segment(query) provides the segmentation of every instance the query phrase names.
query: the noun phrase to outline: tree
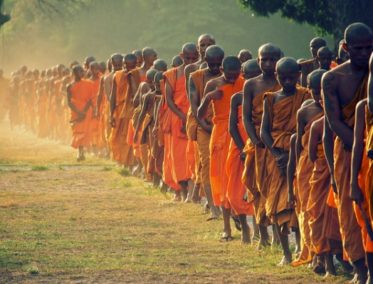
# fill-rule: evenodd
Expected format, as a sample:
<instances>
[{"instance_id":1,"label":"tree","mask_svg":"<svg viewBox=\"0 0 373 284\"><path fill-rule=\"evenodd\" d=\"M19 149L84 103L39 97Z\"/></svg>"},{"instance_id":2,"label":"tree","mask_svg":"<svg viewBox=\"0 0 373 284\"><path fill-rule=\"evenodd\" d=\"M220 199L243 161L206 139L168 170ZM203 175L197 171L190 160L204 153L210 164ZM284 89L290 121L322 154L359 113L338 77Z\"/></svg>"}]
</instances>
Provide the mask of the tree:
<instances>
[{"instance_id":1,"label":"tree","mask_svg":"<svg viewBox=\"0 0 373 284\"><path fill-rule=\"evenodd\" d=\"M249 8L260 16L264 16L267 17L275 13L280 13L282 17L287 18L299 23L306 23L316 27L320 34L329 34L333 36L336 45L343 36L344 29L350 24L354 22L362 22L373 28L373 18L371 14L373 10L373 1L369 0L284 0L240 0L240 2L244 7Z\"/></svg>"},{"instance_id":2,"label":"tree","mask_svg":"<svg viewBox=\"0 0 373 284\"><path fill-rule=\"evenodd\" d=\"M1 0L0 1L0 29L1 27L1 26L10 20L10 16L6 14L3 14L2 8L3 6L3 2L5 1Z\"/></svg>"}]
</instances>

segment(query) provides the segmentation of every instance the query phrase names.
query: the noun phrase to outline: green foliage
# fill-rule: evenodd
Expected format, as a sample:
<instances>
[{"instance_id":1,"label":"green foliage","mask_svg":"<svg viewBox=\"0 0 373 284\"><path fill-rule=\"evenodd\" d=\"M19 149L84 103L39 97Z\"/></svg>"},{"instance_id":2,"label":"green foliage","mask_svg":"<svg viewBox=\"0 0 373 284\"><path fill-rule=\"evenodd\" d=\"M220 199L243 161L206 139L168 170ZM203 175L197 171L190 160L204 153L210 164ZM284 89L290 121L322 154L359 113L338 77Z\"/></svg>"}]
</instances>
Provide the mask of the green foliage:
<instances>
[{"instance_id":1,"label":"green foliage","mask_svg":"<svg viewBox=\"0 0 373 284\"><path fill-rule=\"evenodd\" d=\"M302 0L295 1L291 0L240 0L242 5L249 8L259 15L268 17L269 16L276 13L280 13L282 17L288 18L300 23L307 23L317 28L322 33L332 34L335 38L337 40L341 38L343 34L343 30L350 24L354 22L363 22L373 27L373 18L370 13L373 9L373 1L369 0L320 0L316 1Z\"/></svg>"}]
</instances>

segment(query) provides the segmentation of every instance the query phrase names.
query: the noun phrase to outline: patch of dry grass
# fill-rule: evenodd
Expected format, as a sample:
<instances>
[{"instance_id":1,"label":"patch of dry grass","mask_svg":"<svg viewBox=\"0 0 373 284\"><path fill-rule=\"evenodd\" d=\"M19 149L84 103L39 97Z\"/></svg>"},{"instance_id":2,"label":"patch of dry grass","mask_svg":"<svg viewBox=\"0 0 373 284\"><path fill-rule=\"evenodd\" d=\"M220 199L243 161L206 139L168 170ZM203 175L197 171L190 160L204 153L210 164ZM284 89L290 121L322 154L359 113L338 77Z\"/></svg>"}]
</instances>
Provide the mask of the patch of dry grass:
<instances>
[{"instance_id":1,"label":"patch of dry grass","mask_svg":"<svg viewBox=\"0 0 373 284\"><path fill-rule=\"evenodd\" d=\"M281 259L281 253L277 250L257 251L254 246L241 246L239 232L234 232L235 241L228 243L219 243L219 237L222 221L206 222L201 208L194 204L178 204L170 201L170 196L161 194L158 190L136 178L126 176L110 162L93 159L78 165L74 160L74 152L68 147L43 142L43 157L22 156L23 148L37 148L39 139L22 139L20 135L8 150L1 149L5 145L0 141L0 153L7 153L2 162L4 169L0 175L0 282L62 282L163 283L282 283L315 283L323 281L321 277L316 276L307 268L276 267L276 263ZM11 171L6 168L15 165L23 165L27 168L44 165L49 170L35 171L24 170ZM347 278L339 277L328 282L344 282Z\"/></svg>"}]
</instances>

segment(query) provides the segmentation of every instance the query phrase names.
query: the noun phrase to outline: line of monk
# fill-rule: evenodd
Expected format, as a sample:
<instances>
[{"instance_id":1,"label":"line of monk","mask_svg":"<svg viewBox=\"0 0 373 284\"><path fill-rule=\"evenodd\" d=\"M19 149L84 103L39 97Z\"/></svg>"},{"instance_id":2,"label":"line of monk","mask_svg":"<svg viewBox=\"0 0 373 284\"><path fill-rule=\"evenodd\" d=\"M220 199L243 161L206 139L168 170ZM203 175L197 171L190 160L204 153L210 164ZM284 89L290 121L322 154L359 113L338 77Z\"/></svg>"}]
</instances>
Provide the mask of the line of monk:
<instances>
[{"instance_id":1,"label":"line of monk","mask_svg":"<svg viewBox=\"0 0 373 284\"><path fill-rule=\"evenodd\" d=\"M61 64L40 72L23 67L12 75L10 82L0 73L0 100L7 106L2 113L2 120L7 109L11 127L22 126L36 133L39 137L59 140L65 143L71 138L71 146L78 150L77 161L83 161L87 151L98 156L110 158L133 174L174 195L174 202L199 203L209 215L206 221L223 220L221 242L233 240L231 220L240 232L243 245L256 241L258 250L268 246L280 246L284 255L278 265L298 266L308 264L317 274L336 275L336 262L359 283L373 283L373 193L373 126L373 34L371 29L363 23L353 23L347 27L335 58L324 39L318 37L311 40L310 47L312 58L308 60L285 57L281 49L271 42L259 46L257 59L248 49L241 49L237 56L227 56L211 34L202 34L195 43L185 43L168 68L166 60L159 59L156 51L149 47L126 54L114 53L105 64L96 62L93 56L86 57L82 66L77 62L70 63L70 69ZM289 237L294 232L296 249L290 250ZM248 219L252 219L253 233L250 229ZM272 243L270 239L269 225L272 229Z\"/></svg>"}]
</instances>

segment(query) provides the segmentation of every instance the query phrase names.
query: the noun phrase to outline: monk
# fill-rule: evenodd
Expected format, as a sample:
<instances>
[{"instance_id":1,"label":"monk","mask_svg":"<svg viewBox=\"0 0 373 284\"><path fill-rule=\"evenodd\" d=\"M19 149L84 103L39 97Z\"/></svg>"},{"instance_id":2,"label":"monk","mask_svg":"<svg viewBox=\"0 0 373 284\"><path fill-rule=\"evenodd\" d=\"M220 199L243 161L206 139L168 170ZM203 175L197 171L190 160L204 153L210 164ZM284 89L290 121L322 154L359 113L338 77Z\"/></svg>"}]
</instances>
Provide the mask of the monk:
<instances>
[{"instance_id":1,"label":"monk","mask_svg":"<svg viewBox=\"0 0 373 284\"><path fill-rule=\"evenodd\" d=\"M355 277L361 283L365 283L367 276L367 270L365 264L365 255L363 247L361 233L355 215L351 213L353 209L353 203L349 196L350 190L350 182L351 169L350 165L351 157L351 151L353 143L353 133L355 108L358 102L366 97L367 83L368 76L369 58L373 48L372 40L373 36L372 30L366 25L362 23L353 23L346 28L344 35L345 42L343 46L345 50L349 53L350 60L329 71L323 76L322 83L325 105L325 112L328 124L337 137L334 144L334 177L336 185L338 200L337 204L343 244L344 248L349 259L352 263L355 269ZM325 151L329 151L329 156L331 148L325 148Z\"/></svg>"},{"instance_id":2,"label":"monk","mask_svg":"<svg viewBox=\"0 0 373 284\"><path fill-rule=\"evenodd\" d=\"M275 74L275 70L276 62L281 58L281 49L274 45L269 43L261 46L258 51L258 61L262 74L245 82L243 98L243 121L245 129L249 137L248 144L250 149L253 144L255 148L254 170L252 168L250 157L247 152L245 164L244 175L246 176L247 186L252 194L256 221L259 226L259 230L260 238L258 248L264 247L269 245L267 227L270 223L266 216L265 205L265 201L267 197L268 189L268 173L266 165L267 158L270 154L262 141L260 137L260 129L263 111L263 96L265 92L279 90L280 86L277 81ZM249 185L253 185L253 177L257 187ZM273 240L276 240L276 234L275 232ZM254 177L249 174L255 172Z\"/></svg>"},{"instance_id":3,"label":"monk","mask_svg":"<svg viewBox=\"0 0 373 284\"><path fill-rule=\"evenodd\" d=\"M2 68L1 70L0 68L0 106L1 104L0 111L0 120L3 120L5 116L6 112L5 105L6 107L6 99L9 93L10 81L10 80L4 77Z\"/></svg>"},{"instance_id":4,"label":"monk","mask_svg":"<svg viewBox=\"0 0 373 284\"><path fill-rule=\"evenodd\" d=\"M186 117L189 107L189 103L185 86L185 75L184 70L186 65L196 62L198 58L198 53L196 45L192 43L185 43L182 48L181 56L183 60L183 64L176 68L171 69L165 73L166 89L166 99L167 105L171 112L171 134L170 138L171 160L173 176L174 181L180 185L181 189L175 192L175 201L186 200L188 192L188 183L192 176L187 162L187 153L188 139L186 133Z\"/></svg>"},{"instance_id":5,"label":"monk","mask_svg":"<svg viewBox=\"0 0 373 284\"><path fill-rule=\"evenodd\" d=\"M136 56L137 60L136 67L138 67L138 68L142 66L143 64L143 57L142 50L135 50L131 52L133 53L131 54L134 54Z\"/></svg>"},{"instance_id":6,"label":"monk","mask_svg":"<svg viewBox=\"0 0 373 284\"><path fill-rule=\"evenodd\" d=\"M232 96L230 105L229 124L229 131L232 138L230 143L226 167L228 177L227 192L227 197L231 205L233 211L238 217L241 229L241 241L244 243L251 243L249 227L247 223L247 215L253 215L253 205L246 200L246 189L241 180L246 155L244 151L245 144L248 137L243 127L242 114L242 91ZM244 79L248 80L249 79L257 76L262 73L256 59L245 61L243 68Z\"/></svg>"},{"instance_id":7,"label":"monk","mask_svg":"<svg viewBox=\"0 0 373 284\"><path fill-rule=\"evenodd\" d=\"M171 63L171 67L174 68L175 68L183 64L182 57L181 59L180 55L176 55L172 58Z\"/></svg>"},{"instance_id":8,"label":"monk","mask_svg":"<svg viewBox=\"0 0 373 284\"><path fill-rule=\"evenodd\" d=\"M160 72L164 72L167 71L167 62L165 60L161 59L157 59L153 62L153 66L152 67L156 70Z\"/></svg>"},{"instance_id":9,"label":"monk","mask_svg":"<svg viewBox=\"0 0 373 284\"><path fill-rule=\"evenodd\" d=\"M133 167L134 161L132 147L127 143L126 136L128 130L128 126L130 121L129 117L125 117L121 114L124 108L126 92L128 87L128 73L136 67L136 56L132 54L127 54L124 58L119 54L115 54L111 56L113 68L118 70L113 75L112 87L110 97L110 120L112 129L110 139L111 149L113 156L112 158L120 164L129 167ZM119 69L123 62L125 69Z\"/></svg>"},{"instance_id":10,"label":"monk","mask_svg":"<svg viewBox=\"0 0 373 284\"><path fill-rule=\"evenodd\" d=\"M305 100L309 98L308 90L297 85L300 74L300 67L296 60L290 57L286 57L279 60L276 65L277 79L282 88L275 92L267 92L264 97L263 116L261 127L261 138L264 143L272 155L272 158L267 161L269 170L271 171L266 202L266 214L272 221L276 225L284 255L282 260L278 265L283 265L291 263L292 259L292 255L289 249L288 238L289 228L295 226L294 221L295 213L288 203L288 191L286 181L286 170L288 159L291 135L296 131L296 115L297 111Z\"/></svg>"},{"instance_id":11,"label":"monk","mask_svg":"<svg viewBox=\"0 0 373 284\"><path fill-rule=\"evenodd\" d=\"M252 59L252 54L250 50L246 49L243 49L239 51L238 56L239 59L241 63L241 65L245 62Z\"/></svg>"},{"instance_id":12,"label":"monk","mask_svg":"<svg viewBox=\"0 0 373 284\"><path fill-rule=\"evenodd\" d=\"M204 96L205 87L208 81L221 76L221 64L224 57L224 52L222 48L216 45L212 45L206 49L205 57L208 67L191 73L188 85L190 105L190 110L197 122L197 128L195 134L195 139L197 143L197 148L201 167L200 176L202 187L207 200L207 204L212 215L206 220L212 220L217 218L220 213L219 209L214 206L211 190L210 175L210 152L209 148L211 131L212 131L212 109L210 109L203 119L198 119L197 114L198 108Z\"/></svg>"},{"instance_id":13,"label":"monk","mask_svg":"<svg viewBox=\"0 0 373 284\"><path fill-rule=\"evenodd\" d=\"M227 192L228 178L226 170L226 163L228 155L230 137L228 133L229 117L229 102L234 94L242 90L243 86L244 80L240 75L241 71L241 64L238 58L234 56L227 56L222 63L222 75L209 81L206 85L205 90L205 95L198 109L197 118L201 120L207 115L208 108L211 102L213 109L213 127L210 142L210 179L213 201L215 206L221 207L223 214L223 219L224 225L221 240L226 241L232 240L230 221L230 205L227 196Z\"/></svg>"},{"instance_id":14,"label":"monk","mask_svg":"<svg viewBox=\"0 0 373 284\"><path fill-rule=\"evenodd\" d=\"M333 58L333 53L328 47L324 46L325 47L321 47L317 52L317 61L319 65L319 69L327 70L327 71L331 69L331 66Z\"/></svg>"},{"instance_id":15,"label":"monk","mask_svg":"<svg viewBox=\"0 0 373 284\"><path fill-rule=\"evenodd\" d=\"M91 56L89 56L84 59L84 63L83 65L85 72L85 78L89 78L91 76L90 71L90 63L96 61L95 57Z\"/></svg>"},{"instance_id":16,"label":"monk","mask_svg":"<svg viewBox=\"0 0 373 284\"><path fill-rule=\"evenodd\" d=\"M92 102L94 94L93 91L93 83L83 79L84 75L84 69L79 65L74 65L73 70L74 82L69 85L67 89L68 104L71 110L71 116L70 125L71 123L73 137L72 138L72 147L78 149L78 154L77 161L81 161L85 159L84 152L84 147L88 147L90 142L89 129L89 114L90 114L89 110L92 109Z\"/></svg>"},{"instance_id":17,"label":"monk","mask_svg":"<svg viewBox=\"0 0 373 284\"><path fill-rule=\"evenodd\" d=\"M343 47L344 40L339 41L338 50L337 59L336 57L335 62L339 65L349 60L349 56L348 54Z\"/></svg>"},{"instance_id":18,"label":"monk","mask_svg":"<svg viewBox=\"0 0 373 284\"><path fill-rule=\"evenodd\" d=\"M90 76L89 80L93 83L93 91L95 95L94 96L92 100L92 104L93 110L97 107L97 98L99 91L100 84L100 80L102 75L100 72L99 62L94 61L90 63ZM101 147L102 145L98 145L100 137L99 128L99 119L97 115L95 115L94 110L90 119L90 130L89 130L91 138L90 137L92 148L93 146L93 152L97 155L99 150L99 146Z\"/></svg>"},{"instance_id":19,"label":"monk","mask_svg":"<svg viewBox=\"0 0 373 284\"><path fill-rule=\"evenodd\" d=\"M301 251L298 259L291 264L295 266L311 262L314 252L311 247L311 243L309 222L310 216L307 209L310 192L310 185L309 181L313 170L313 164L309 157L309 152L308 145L311 127L312 123L323 115L323 109L320 103L321 79L326 70L319 69L312 72L308 75L308 88L310 91L313 99L306 101L298 111L297 116L297 122L296 143L295 148L297 164L296 168L297 188L296 198L292 189L292 180L288 181L289 189L289 199L292 204L296 199L296 205L302 244L301 247ZM323 264L318 266L314 266L315 272L319 267L323 267ZM315 262L321 263L322 259L315 259ZM330 62L327 66L330 66Z\"/></svg>"},{"instance_id":20,"label":"monk","mask_svg":"<svg viewBox=\"0 0 373 284\"><path fill-rule=\"evenodd\" d=\"M366 256L366 261L369 273L369 280L365 283L372 283L373 263L373 238L368 234L368 230L372 229L372 196L373 184L372 180L373 166L373 157L372 153L373 145L372 140L373 142L373 115L369 108L366 100L361 100L356 107L355 119L354 138L351 163L351 186L350 195L351 199L355 201L355 213L359 224L361 228L362 238ZM369 85L368 90L370 100L373 96L372 87L373 61L373 56L371 56L370 65ZM371 227L368 229L367 226Z\"/></svg>"},{"instance_id":21,"label":"monk","mask_svg":"<svg viewBox=\"0 0 373 284\"><path fill-rule=\"evenodd\" d=\"M319 65L317 59L317 52L320 48L325 46L327 45L326 41L322 38L318 37L314 37L310 42L310 50L312 57L312 59L307 60L301 63L300 62L301 68L301 77L300 82L302 86L306 87L307 85L307 78L308 74L312 72L314 70L319 68Z\"/></svg>"}]
</instances>

